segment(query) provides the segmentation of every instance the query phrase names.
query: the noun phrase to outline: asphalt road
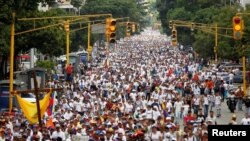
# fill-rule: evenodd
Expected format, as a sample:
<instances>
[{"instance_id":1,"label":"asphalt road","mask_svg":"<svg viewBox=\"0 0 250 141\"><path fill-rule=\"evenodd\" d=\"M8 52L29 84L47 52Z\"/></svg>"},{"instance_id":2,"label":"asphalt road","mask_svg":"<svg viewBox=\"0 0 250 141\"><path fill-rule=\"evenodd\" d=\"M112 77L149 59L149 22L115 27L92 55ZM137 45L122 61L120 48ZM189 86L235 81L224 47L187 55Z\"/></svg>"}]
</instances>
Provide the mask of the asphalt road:
<instances>
[{"instance_id":1,"label":"asphalt road","mask_svg":"<svg viewBox=\"0 0 250 141\"><path fill-rule=\"evenodd\" d=\"M229 124L229 122L230 122L233 115L234 114L236 114L237 118L237 123L239 124L244 116L246 111L245 108L244 104L243 107L243 111L238 111L236 106L236 110L235 113L231 113L227 106L226 101L226 99L222 104L221 114L222 116L218 118L217 119L217 123L220 124ZM213 109L215 113L216 113L216 109Z\"/></svg>"},{"instance_id":2,"label":"asphalt road","mask_svg":"<svg viewBox=\"0 0 250 141\"><path fill-rule=\"evenodd\" d=\"M218 124L229 124L229 122L230 122L233 115L234 114L236 114L237 118L237 122L239 125L242 119L245 115L246 111L244 104L243 105L243 111L238 111L237 105L236 108L235 113L231 113L227 106L226 101L225 99L224 102L222 104L221 114L222 116L218 118L217 119ZM243 84L236 83L232 84L237 88L239 86ZM247 93L249 94L250 89L248 87ZM213 109L215 113L216 115L216 109Z\"/></svg>"}]
</instances>

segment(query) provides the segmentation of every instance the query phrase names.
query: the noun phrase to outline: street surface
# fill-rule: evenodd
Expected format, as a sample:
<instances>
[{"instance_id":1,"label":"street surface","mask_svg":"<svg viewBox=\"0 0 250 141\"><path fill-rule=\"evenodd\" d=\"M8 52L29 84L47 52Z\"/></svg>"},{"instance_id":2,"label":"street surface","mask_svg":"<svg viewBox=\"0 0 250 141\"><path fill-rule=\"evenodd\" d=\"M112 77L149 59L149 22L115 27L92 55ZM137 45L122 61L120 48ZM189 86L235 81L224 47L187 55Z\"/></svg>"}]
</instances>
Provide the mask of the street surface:
<instances>
[{"instance_id":1,"label":"street surface","mask_svg":"<svg viewBox=\"0 0 250 141\"><path fill-rule=\"evenodd\" d=\"M226 104L226 100L222 103L222 107L221 111L222 115L220 118L217 118L217 123L220 124L229 124L229 122L230 122L233 115L234 114L236 114L237 118L237 123L240 124L242 118L244 117L245 113L245 108L243 108L243 111L239 111L236 109L235 113L231 113ZM216 113L215 107L214 109L215 113Z\"/></svg>"}]
</instances>

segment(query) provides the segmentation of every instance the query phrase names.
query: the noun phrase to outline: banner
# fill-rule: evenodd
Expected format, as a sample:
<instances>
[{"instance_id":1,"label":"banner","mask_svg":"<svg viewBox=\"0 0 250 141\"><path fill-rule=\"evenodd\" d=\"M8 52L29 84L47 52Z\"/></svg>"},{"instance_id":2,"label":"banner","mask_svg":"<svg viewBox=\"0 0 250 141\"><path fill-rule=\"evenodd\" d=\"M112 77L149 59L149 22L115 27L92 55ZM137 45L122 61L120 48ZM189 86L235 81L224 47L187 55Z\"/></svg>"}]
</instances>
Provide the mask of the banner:
<instances>
[{"instance_id":1,"label":"banner","mask_svg":"<svg viewBox=\"0 0 250 141\"><path fill-rule=\"evenodd\" d=\"M21 108L24 114L24 115L30 123L30 124L34 124L38 123L38 117L36 103L32 103L27 101L28 100L22 99L20 95L16 95L16 97ZM39 101L40 105L40 109L41 117L43 117L45 112L47 109L49 105L50 100L50 96L52 91L51 91L47 93L43 99Z\"/></svg>"}]
</instances>

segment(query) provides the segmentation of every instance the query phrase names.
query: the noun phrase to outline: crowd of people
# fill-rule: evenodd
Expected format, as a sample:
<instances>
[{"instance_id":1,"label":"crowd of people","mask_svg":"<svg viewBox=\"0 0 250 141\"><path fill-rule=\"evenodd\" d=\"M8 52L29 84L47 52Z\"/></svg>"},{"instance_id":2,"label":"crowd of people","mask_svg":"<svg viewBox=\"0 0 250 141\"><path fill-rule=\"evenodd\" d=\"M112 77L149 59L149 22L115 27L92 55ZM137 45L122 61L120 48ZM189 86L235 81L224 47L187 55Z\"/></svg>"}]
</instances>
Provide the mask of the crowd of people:
<instances>
[{"instance_id":1,"label":"crowd of people","mask_svg":"<svg viewBox=\"0 0 250 141\"><path fill-rule=\"evenodd\" d=\"M119 41L114 49L110 50L103 62L95 67L89 67L85 74L77 74L69 70L67 76L73 77L67 81L51 80L47 82L47 87L57 88L62 87L64 92L57 92L54 101L54 106L52 114L47 114L42 118L44 127L39 127L38 124L30 125L21 113L12 117L5 117L1 116L0 141L64 141L153 141L208 141L208 125L214 125L219 124L216 118L221 118L221 106L225 99L235 93L228 93L228 84L209 70L207 66L202 59L197 59L193 52L186 52L170 45L170 41L166 36L162 35L157 31L153 31L148 29L141 34ZM250 125L250 114L246 109L246 114L241 123L237 123L236 118L234 114L228 123L232 124L237 124ZM244 99L241 93L241 87L234 95L240 99ZM236 112L244 109L241 102ZM52 124L48 124L50 119L52 119Z\"/></svg>"}]
</instances>

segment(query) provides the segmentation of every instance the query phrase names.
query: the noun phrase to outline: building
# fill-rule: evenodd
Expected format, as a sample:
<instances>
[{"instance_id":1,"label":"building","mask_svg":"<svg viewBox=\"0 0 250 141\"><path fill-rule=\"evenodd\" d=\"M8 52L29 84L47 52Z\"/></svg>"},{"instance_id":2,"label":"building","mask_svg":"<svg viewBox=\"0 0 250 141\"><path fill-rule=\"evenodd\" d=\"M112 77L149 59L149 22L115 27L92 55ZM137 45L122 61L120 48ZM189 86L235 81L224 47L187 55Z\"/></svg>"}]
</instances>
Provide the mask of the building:
<instances>
[{"instance_id":1,"label":"building","mask_svg":"<svg viewBox=\"0 0 250 141\"><path fill-rule=\"evenodd\" d=\"M245 8L247 4L250 4L250 0L237 0L238 3L244 8Z\"/></svg>"},{"instance_id":2,"label":"building","mask_svg":"<svg viewBox=\"0 0 250 141\"><path fill-rule=\"evenodd\" d=\"M46 11L50 9L57 8L63 9L68 13L75 13L80 11L78 10L82 7L75 7L71 4L71 0L52 0L48 3L44 2L40 2L38 8L39 11ZM85 4L86 0L82 0L82 2L81 6L83 6Z\"/></svg>"}]
</instances>

